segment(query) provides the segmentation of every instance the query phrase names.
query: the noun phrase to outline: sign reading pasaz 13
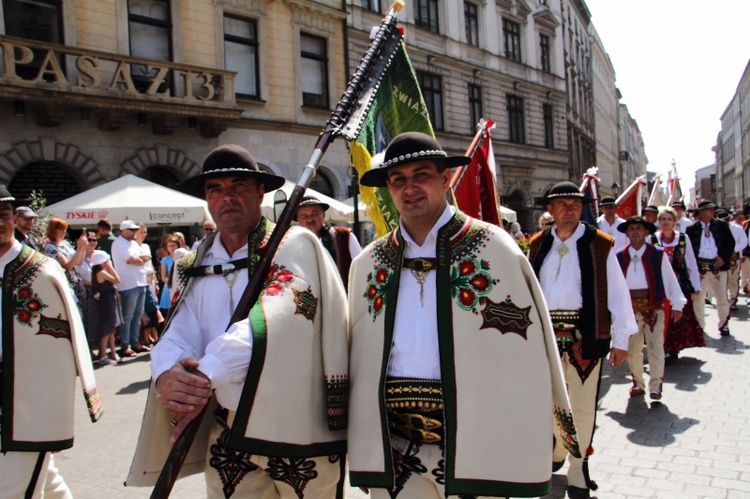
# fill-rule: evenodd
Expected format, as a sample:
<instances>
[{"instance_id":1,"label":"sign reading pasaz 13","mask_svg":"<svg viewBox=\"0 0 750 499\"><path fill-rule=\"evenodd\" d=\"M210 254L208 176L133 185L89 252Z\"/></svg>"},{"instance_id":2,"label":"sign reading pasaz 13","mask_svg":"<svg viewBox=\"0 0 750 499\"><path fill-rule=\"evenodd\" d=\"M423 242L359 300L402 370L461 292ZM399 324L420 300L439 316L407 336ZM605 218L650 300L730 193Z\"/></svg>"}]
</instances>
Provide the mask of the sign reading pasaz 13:
<instances>
[{"instance_id":1,"label":"sign reading pasaz 13","mask_svg":"<svg viewBox=\"0 0 750 499\"><path fill-rule=\"evenodd\" d=\"M0 46L3 52L3 79L16 83L23 82L57 84L88 93L109 95L113 92L139 95L165 97L188 101L233 101L233 92L228 92L233 86L233 72L214 72L183 65L136 59L115 54L89 53L75 49L69 49L74 57L75 73L70 82L60 62L68 50L33 50L27 46L1 41ZM30 79L19 76L19 69L36 69L36 78Z\"/></svg>"}]
</instances>

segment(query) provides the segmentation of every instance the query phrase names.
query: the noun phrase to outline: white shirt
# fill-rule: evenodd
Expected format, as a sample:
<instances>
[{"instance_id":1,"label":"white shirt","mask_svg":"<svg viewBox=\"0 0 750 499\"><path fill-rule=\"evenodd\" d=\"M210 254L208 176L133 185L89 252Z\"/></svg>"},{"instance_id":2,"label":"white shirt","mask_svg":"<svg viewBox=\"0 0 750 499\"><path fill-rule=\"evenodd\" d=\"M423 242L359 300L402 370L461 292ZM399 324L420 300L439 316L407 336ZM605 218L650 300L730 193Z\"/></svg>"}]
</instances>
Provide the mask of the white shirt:
<instances>
[{"instance_id":1,"label":"white shirt","mask_svg":"<svg viewBox=\"0 0 750 499\"><path fill-rule=\"evenodd\" d=\"M79 265L74 266L74 267L80 278L82 280L90 283L91 281L92 270L91 259L88 253L84 253L84 258L83 262Z\"/></svg>"},{"instance_id":2,"label":"white shirt","mask_svg":"<svg viewBox=\"0 0 750 499\"><path fill-rule=\"evenodd\" d=\"M141 251L139 244L134 240L129 241L121 236L112 242L111 254L114 267L121 279L121 283L116 286L119 291L124 291L138 287L143 287L147 285L144 269L143 265L128 264L127 261L132 257L140 257Z\"/></svg>"},{"instance_id":3,"label":"white shirt","mask_svg":"<svg viewBox=\"0 0 750 499\"><path fill-rule=\"evenodd\" d=\"M701 228L701 234L699 246L699 252L698 257L704 259L716 259L718 256L718 249L713 236L709 229L709 224L699 221Z\"/></svg>"},{"instance_id":4,"label":"white shirt","mask_svg":"<svg viewBox=\"0 0 750 499\"><path fill-rule=\"evenodd\" d=\"M687 300L680 289L679 284L666 255L662 255L661 264L662 281L664 285L666 297L670 302L672 310L681 311L687 302ZM645 244L638 250L633 249L632 246L628 246L627 250L630 256L631 261L627 268L626 279L627 285L630 290L648 289L648 284L642 261L643 254L648 246Z\"/></svg>"},{"instance_id":5,"label":"white shirt","mask_svg":"<svg viewBox=\"0 0 750 499\"><path fill-rule=\"evenodd\" d=\"M687 218L683 216L676 222L674 230L681 233L686 233L687 228L693 225L693 221L692 221Z\"/></svg>"},{"instance_id":6,"label":"white shirt","mask_svg":"<svg viewBox=\"0 0 750 499\"><path fill-rule=\"evenodd\" d=\"M169 326L151 353L151 365L152 379L157 380L160 375L184 358L193 357L200 361L199 370L209 378L219 403L230 410L236 410L240 398L252 352L252 330L248 319L236 323L227 331L232 312L230 308L230 287L225 277L213 275L195 279L171 321ZM220 241L222 232L218 232L211 247L205 253L200 265L214 265L248 257L247 244L230 256ZM231 289L232 304L236 307L249 280L247 269L242 269L239 273Z\"/></svg>"},{"instance_id":7,"label":"white shirt","mask_svg":"<svg viewBox=\"0 0 750 499\"><path fill-rule=\"evenodd\" d=\"M620 250L629 245L629 240L626 235L618 230L619 225L625 222L625 220L616 216L614 224L610 225L606 219L605 215L601 215L597 220L598 228L615 239L614 246L615 253Z\"/></svg>"},{"instance_id":8,"label":"white shirt","mask_svg":"<svg viewBox=\"0 0 750 499\"><path fill-rule=\"evenodd\" d=\"M0 278L4 278L4 270L7 264L17 257L20 253L22 249L22 244L14 238L12 246L0 257ZM2 346L3 342L2 339L3 323L2 322L4 314L0 313L0 361L2 361ZM3 310L3 293L0 292L0 310Z\"/></svg>"},{"instance_id":9,"label":"white shirt","mask_svg":"<svg viewBox=\"0 0 750 499\"><path fill-rule=\"evenodd\" d=\"M730 222L729 226L735 241L735 247L734 252L741 253L748 245L748 239L746 234L741 225L734 222Z\"/></svg>"},{"instance_id":10,"label":"white shirt","mask_svg":"<svg viewBox=\"0 0 750 499\"><path fill-rule=\"evenodd\" d=\"M435 380L441 380L441 375L438 337L436 271L428 271L424 285L424 291L420 300L421 287L409 268L403 267L401 273L393 333L393 340L388 375L395 377L406 377ZM401 233L405 241L404 258L435 258L438 230L450 221L455 212L455 208L447 204L444 210L421 246L414 241L400 221Z\"/></svg>"},{"instance_id":11,"label":"white shirt","mask_svg":"<svg viewBox=\"0 0 750 499\"><path fill-rule=\"evenodd\" d=\"M700 279L700 274L695 255L689 237L686 237L686 248L685 252L686 264L690 281L693 288L696 292L701 290ZM667 248L677 246L681 233L674 231L675 237L669 244L663 241L661 232L657 232L656 236L660 246Z\"/></svg>"},{"instance_id":12,"label":"white shirt","mask_svg":"<svg viewBox=\"0 0 750 499\"><path fill-rule=\"evenodd\" d=\"M557 235L555 225L552 230L553 244L540 270L539 280L548 305L548 310L576 310L582 308L581 275L576 243L585 232L585 226L581 222L575 232L563 243ZM606 260L607 276L608 308L612 317L613 348L628 350L628 337L636 332L637 328L626 283L614 251L610 250ZM558 248L564 244L568 249L567 254L560 258Z\"/></svg>"}]
</instances>

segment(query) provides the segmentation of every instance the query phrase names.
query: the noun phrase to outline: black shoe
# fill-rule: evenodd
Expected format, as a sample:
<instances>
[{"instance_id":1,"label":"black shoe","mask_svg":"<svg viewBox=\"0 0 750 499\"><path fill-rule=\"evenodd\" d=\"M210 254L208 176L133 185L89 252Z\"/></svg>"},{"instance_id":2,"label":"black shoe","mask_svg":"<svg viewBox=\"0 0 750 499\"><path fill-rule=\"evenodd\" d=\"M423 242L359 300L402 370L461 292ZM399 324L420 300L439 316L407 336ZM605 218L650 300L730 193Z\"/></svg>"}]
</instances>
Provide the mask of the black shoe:
<instances>
[{"instance_id":1,"label":"black shoe","mask_svg":"<svg viewBox=\"0 0 750 499\"><path fill-rule=\"evenodd\" d=\"M739 310L737 306L738 305L733 305L731 306L730 307L730 311L735 311Z\"/></svg>"},{"instance_id":2,"label":"black shoe","mask_svg":"<svg viewBox=\"0 0 750 499\"><path fill-rule=\"evenodd\" d=\"M707 299L705 299L704 302L706 305L710 305L711 303L711 301Z\"/></svg>"},{"instance_id":3,"label":"black shoe","mask_svg":"<svg viewBox=\"0 0 750 499\"><path fill-rule=\"evenodd\" d=\"M730 331L728 325L725 325L720 328L719 327L720 335L723 336L728 336L730 335Z\"/></svg>"},{"instance_id":4,"label":"black shoe","mask_svg":"<svg viewBox=\"0 0 750 499\"><path fill-rule=\"evenodd\" d=\"M590 499L590 490L586 488L581 488L569 485L567 488L567 492L568 498L573 499Z\"/></svg>"},{"instance_id":5,"label":"black shoe","mask_svg":"<svg viewBox=\"0 0 750 499\"><path fill-rule=\"evenodd\" d=\"M564 460L562 461L553 461L552 464L552 472L555 472L560 470L564 465L565 461Z\"/></svg>"}]
</instances>

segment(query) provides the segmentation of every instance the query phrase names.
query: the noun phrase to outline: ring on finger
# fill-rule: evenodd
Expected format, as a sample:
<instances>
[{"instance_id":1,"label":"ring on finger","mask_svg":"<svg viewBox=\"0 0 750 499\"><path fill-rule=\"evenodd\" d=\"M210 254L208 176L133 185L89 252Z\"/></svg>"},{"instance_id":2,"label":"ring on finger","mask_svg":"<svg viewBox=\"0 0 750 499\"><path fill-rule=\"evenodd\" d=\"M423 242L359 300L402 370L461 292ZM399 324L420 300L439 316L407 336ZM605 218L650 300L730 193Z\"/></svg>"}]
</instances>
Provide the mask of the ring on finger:
<instances>
[{"instance_id":1,"label":"ring on finger","mask_svg":"<svg viewBox=\"0 0 750 499\"><path fill-rule=\"evenodd\" d=\"M170 419L170 423L172 426L176 426L178 423L178 422L175 418L171 418L173 419Z\"/></svg>"}]
</instances>

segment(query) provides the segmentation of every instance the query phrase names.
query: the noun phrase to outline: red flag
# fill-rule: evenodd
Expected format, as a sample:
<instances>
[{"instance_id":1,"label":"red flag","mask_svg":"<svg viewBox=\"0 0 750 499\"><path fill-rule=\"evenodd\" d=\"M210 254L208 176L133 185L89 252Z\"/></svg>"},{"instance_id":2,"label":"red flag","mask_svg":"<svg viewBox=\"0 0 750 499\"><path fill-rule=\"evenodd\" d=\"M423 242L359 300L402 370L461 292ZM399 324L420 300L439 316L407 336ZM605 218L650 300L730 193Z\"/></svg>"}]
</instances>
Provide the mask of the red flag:
<instances>
[{"instance_id":1,"label":"red flag","mask_svg":"<svg viewBox=\"0 0 750 499\"><path fill-rule=\"evenodd\" d=\"M494 162L494 155L488 126L486 138L482 147L477 148L459 183L454 190L456 202L461 211L472 217L495 224L500 226L500 220L495 175L493 170Z\"/></svg>"},{"instance_id":2,"label":"red flag","mask_svg":"<svg viewBox=\"0 0 750 499\"><path fill-rule=\"evenodd\" d=\"M644 185L648 185L644 176L639 176L617 200L618 207L617 210L617 215L626 220L632 216L641 215L641 207L642 189Z\"/></svg>"}]
</instances>

